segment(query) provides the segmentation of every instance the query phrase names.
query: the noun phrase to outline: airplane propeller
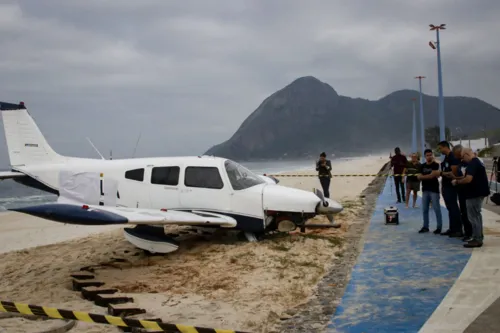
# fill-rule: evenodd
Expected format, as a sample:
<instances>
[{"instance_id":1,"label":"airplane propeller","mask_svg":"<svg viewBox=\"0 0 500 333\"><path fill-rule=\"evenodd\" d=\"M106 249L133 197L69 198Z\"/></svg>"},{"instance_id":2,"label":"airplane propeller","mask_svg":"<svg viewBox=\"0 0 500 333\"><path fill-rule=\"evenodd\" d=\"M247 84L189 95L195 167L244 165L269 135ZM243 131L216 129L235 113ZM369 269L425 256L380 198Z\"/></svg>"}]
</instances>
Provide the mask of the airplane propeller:
<instances>
[{"instance_id":1,"label":"airplane propeller","mask_svg":"<svg viewBox=\"0 0 500 333\"><path fill-rule=\"evenodd\" d=\"M329 212L325 212L320 209L319 204L322 204L323 207L327 207L329 206L329 202L326 200L322 191L318 189L313 189L313 191L315 194L321 201L318 205L317 209L317 213L320 214L326 215L326 216L330 223L333 223L333 214Z\"/></svg>"}]
</instances>

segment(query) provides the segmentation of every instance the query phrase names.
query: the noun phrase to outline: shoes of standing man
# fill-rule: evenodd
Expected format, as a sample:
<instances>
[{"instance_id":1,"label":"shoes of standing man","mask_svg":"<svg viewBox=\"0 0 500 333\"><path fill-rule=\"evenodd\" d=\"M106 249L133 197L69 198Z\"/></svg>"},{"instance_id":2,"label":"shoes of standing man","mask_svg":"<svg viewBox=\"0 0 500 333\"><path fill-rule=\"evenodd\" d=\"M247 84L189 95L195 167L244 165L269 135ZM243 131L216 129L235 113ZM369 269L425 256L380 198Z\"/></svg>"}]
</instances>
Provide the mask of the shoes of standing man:
<instances>
[{"instance_id":1,"label":"shoes of standing man","mask_svg":"<svg viewBox=\"0 0 500 333\"><path fill-rule=\"evenodd\" d=\"M441 233L440 235L444 236L449 235L451 234L451 230L450 229L446 230L446 231Z\"/></svg>"},{"instance_id":2,"label":"shoes of standing man","mask_svg":"<svg viewBox=\"0 0 500 333\"><path fill-rule=\"evenodd\" d=\"M424 227L422 227L419 231L419 233L425 233L429 232L429 229Z\"/></svg>"},{"instance_id":3,"label":"shoes of standing man","mask_svg":"<svg viewBox=\"0 0 500 333\"><path fill-rule=\"evenodd\" d=\"M463 245L466 248L471 248L482 247L483 243L474 239L471 240Z\"/></svg>"},{"instance_id":4,"label":"shoes of standing man","mask_svg":"<svg viewBox=\"0 0 500 333\"><path fill-rule=\"evenodd\" d=\"M426 233L430 231L428 228L422 227L419 231L419 233ZM438 228L432 232L435 234L436 234L436 235L441 233L441 229L439 228Z\"/></svg>"}]
</instances>

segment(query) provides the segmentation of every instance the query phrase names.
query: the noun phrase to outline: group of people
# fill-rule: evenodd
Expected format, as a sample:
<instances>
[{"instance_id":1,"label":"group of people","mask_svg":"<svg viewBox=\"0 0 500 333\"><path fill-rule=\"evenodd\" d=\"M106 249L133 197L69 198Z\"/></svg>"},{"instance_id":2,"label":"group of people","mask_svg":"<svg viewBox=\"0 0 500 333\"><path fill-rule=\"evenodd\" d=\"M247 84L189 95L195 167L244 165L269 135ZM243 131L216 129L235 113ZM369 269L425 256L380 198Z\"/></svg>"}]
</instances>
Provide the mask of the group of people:
<instances>
[{"instance_id":1,"label":"group of people","mask_svg":"<svg viewBox=\"0 0 500 333\"><path fill-rule=\"evenodd\" d=\"M462 238L467 248L479 247L483 246L483 224L481 211L484 198L490 195L490 191L487 174L484 164L470 148L465 148L460 145L452 147L447 141L443 141L438 144L439 150L445 157L442 163L436 162L433 151L429 149L424 150L425 162L420 164L418 154L412 153L410 162L402 153L399 148L395 148L395 155L391 157L391 165L393 169L398 204L404 201L409 208L410 195L413 191L413 207L416 207L417 194L422 186L422 200L423 226L418 233L429 233L429 210L431 206L436 216L437 225L434 234L458 238ZM440 198L441 194L448 212L449 220L449 228L443 232ZM441 187L438 179L441 178Z\"/></svg>"}]
</instances>

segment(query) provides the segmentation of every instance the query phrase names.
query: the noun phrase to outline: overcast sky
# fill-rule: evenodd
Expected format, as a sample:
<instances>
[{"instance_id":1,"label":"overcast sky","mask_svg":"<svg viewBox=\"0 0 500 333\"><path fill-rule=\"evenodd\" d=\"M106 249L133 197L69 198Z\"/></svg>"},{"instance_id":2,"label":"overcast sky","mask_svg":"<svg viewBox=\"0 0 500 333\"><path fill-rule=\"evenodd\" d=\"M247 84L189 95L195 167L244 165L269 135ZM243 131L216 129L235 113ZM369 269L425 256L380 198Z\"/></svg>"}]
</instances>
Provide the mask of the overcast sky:
<instances>
[{"instance_id":1,"label":"overcast sky","mask_svg":"<svg viewBox=\"0 0 500 333\"><path fill-rule=\"evenodd\" d=\"M441 35L445 95L461 95L478 97L500 108L500 45L498 37L500 30L500 0L247 0L28 0L12 1L0 0L0 100L11 102L24 101L52 146L60 153L78 156L96 156L85 138L89 136L106 156L112 148L114 156L131 157L138 135L142 133L136 156L158 156L198 154L230 137L241 123L267 96L301 76L312 75L329 84L341 95L377 99L395 90L419 87L415 75L424 75L424 93L437 94L436 54L427 44L436 37L427 25L446 23L448 28ZM4 139L0 143L0 166L7 163Z\"/></svg>"}]
</instances>

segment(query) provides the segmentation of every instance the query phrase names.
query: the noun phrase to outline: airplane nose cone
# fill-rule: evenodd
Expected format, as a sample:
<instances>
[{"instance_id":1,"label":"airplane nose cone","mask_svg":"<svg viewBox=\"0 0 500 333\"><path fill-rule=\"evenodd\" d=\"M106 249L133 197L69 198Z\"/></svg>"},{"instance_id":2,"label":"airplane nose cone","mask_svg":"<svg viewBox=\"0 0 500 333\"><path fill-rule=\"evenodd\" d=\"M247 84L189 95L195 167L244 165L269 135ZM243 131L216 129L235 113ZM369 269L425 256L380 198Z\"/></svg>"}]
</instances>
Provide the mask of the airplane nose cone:
<instances>
[{"instance_id":1,"label":"airplane nose cone","mask_svg":"<svg viewBox=\"0 0 500 333\"><path fill-rule=\"evenodd\" d=\"M334 200L327 198L324 199L328 202L328 207L326 207L329 211L331 213L335 214L340 212L343 210L343 206L338 202Z\"/></svg>"},{"instance_id":2,"label":"airplane nose cone","mask_svg":"<svg viewBox=\"0 0 500 333\"><path fill-rule=\"evenodd\" d=\"M317 213L320 214L335 214L340 212L343 210L343 206L341 204L334 200L327 198L323 199L326 201L327 205L326 207L321 201L318 205L317 209Z\"/></svg>"}]
</instances>

